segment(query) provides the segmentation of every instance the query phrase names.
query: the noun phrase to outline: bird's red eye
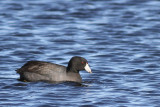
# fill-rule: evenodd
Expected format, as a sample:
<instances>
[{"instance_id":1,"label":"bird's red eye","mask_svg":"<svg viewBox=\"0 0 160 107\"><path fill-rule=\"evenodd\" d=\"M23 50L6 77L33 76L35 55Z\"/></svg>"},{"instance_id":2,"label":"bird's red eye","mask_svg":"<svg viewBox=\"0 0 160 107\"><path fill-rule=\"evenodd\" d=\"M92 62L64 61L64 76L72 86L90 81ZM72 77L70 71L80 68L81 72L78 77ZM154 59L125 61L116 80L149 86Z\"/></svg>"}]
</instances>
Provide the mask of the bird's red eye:
<instances>
[{"instance_id":1,"label":"bird's red eye","mask_svg":"<svg viewBox=\"0 0 160 107\"><path fill-rule=\"evenodd\" d=\"M83 60L81 63L84 64Z\"/></svg>"}]
</instances>

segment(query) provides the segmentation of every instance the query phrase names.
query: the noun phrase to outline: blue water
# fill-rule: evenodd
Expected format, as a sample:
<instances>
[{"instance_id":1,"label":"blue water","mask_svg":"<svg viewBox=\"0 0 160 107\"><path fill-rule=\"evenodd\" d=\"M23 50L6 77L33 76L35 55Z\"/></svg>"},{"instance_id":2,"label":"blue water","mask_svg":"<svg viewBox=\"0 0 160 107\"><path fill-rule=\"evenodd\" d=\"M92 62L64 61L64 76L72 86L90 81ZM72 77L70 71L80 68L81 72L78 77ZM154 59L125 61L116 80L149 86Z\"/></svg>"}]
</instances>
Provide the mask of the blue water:
<instances>
[{"instance_id":1,"label":"blue water","mask_svg":"<svg viewBox=\"0 0 160 107\"><path fill-rule=\"evenodd\" d=\"M3 107L42 107L65 106L74 107L78 106L82 107L86 107L90 106L95 107L160 107L160 25L160 0L27 0L1 0L0 3L0 106ZM91 67L93 73L91 75L85 71L81 71L80 73L83 79L82 86L75 83L65 83L55 84L40 82L22 82L17 80L20 76L14 71L30 60L36 60L52 62L66 66L72 56L81 56L87 59Z\"/></svg>"}]
</instances>

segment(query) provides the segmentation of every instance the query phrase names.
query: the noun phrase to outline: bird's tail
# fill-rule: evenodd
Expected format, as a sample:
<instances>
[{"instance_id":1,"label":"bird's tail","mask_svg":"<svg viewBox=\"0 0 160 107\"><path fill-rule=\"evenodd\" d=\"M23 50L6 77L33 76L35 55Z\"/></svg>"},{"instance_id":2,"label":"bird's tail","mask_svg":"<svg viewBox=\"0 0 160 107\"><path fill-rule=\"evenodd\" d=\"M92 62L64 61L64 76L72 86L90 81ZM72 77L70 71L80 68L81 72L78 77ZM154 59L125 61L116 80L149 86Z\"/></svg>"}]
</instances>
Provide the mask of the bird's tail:
<instances>
[{"instance_id":1,"label":"bird's tail","mask_svg":"<svg viewBox=\"0 0 160 107\"><path fill-rule=\"evenodd\" d=\"M16 69L15 71L20 74L21 73L20 69Z\"/></svg>"}]
</instances>

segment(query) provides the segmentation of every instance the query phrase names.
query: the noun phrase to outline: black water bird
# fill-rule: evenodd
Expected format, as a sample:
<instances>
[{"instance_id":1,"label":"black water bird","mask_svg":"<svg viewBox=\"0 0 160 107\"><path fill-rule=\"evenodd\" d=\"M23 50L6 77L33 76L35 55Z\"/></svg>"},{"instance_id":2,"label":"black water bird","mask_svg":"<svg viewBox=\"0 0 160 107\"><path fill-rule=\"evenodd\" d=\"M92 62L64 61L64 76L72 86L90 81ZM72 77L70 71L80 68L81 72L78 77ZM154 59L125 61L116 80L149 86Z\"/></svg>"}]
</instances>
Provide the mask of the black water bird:
<instances>
[{"instance_id":1,"label":"black water bird","mask_svg":"<svg viewBox=\"0 0 160 107\"><path fill-rule=\"evenodd\" d=\"M76 56L74 57L72 57L68 63L68 65L67 67L60 65L48 62L40 61L30 61L25 64L20 68L16 70L20 75L20 80L23 81L31 82L40 81L56 82L69 81L81 83L82 81L82 79L78 71L85 70L90 73L92 73L92 72L89 66L88 62L85 58Z\"/></svg>"}]
</instances>

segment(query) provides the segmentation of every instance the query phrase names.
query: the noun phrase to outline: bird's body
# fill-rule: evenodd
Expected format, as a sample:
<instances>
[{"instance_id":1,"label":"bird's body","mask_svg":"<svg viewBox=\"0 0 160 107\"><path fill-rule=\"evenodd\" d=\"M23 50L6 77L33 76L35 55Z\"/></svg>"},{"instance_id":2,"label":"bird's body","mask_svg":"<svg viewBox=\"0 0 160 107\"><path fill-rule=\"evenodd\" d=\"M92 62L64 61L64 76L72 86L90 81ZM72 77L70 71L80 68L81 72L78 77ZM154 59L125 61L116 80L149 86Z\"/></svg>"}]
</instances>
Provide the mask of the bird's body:
<instances>
[{"instance_id":1,"label":"bird's body","mask_svg":"<svg viewBox=\"0 0 160 107\"><path fill-rule=\"evenodd\" d=\"M36 81L45 81L54 82L69 81L78 82L82 82L82 79L79 73L79 71L85 69L85 66L88 65L87 60L81 57L73 57L70 61L67 67L60 65L48 62L40 61L30 61L25 64L19 69L17 71L20 75L20 80L25 81L31 81L29 82ZM81 62L85 62L85 64L81 64ZM88 71L91 72L91 71L92 70ZM80 62L79 60L80 58Z\"/></svg>"}]
</instances>

